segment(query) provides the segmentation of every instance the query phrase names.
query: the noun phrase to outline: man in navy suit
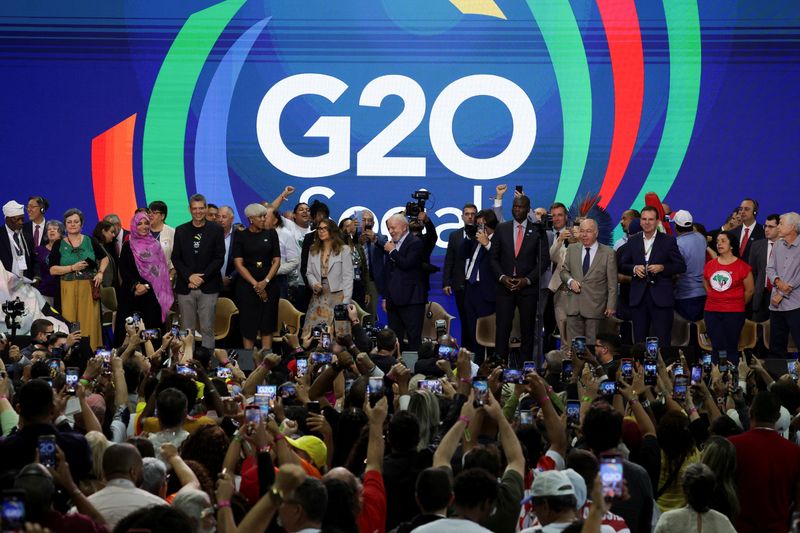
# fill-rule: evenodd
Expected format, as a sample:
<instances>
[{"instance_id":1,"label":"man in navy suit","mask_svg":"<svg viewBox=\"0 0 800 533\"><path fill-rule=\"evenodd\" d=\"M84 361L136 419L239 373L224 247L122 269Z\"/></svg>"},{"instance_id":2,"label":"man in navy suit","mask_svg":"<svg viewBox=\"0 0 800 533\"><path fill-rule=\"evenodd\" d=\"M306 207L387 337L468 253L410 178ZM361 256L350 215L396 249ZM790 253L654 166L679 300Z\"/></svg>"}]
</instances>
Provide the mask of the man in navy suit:
<instances>
[{"instance_id":1,"label":"man in navy suit","mask_svg":"<svg viewBox=\"0 0 800 533\"><path fill-rule=\"evenodd\" d=\"M454 295L459 318L462 324L461 339L461 345L472 351L475 345L474 336L474 330L464 326L466 322L466 316L464 299L465 295L465 257L460 253L462 245L466 239L466 229L474 225L478 207L471 203L466 203L463 208L462 213L463 229L459 228L449 234L442 275L443 292L447 296Z\"/></svg>"},{"instance_id":2,"label":"man in navy suit","mask_svg":"<svg viewBox=\"0 0 800 533\"><path fill-rule=\"evenodd\" d=\"M514 199L512 210L513 220L499 224L493 238L491 251L493 272L497 281L496 292L496 356L503 359L508 359L509 341L515 310L519 308L522 339L520 355L524 361L532 360L534 344L534 335L533 326L537 308L539 288L539 278L550 266L549 252L543 227L529 220L530 202L527 196L521 195ZM516 368L521 366L521 361L509 361L509 365Z\"/></svg>"},{"instance_id":3,"label":"man in navy suit","mask_svg":"<svg viewBox=\"0 0 800 533\"><path fill-rule=\"evenodd\" d=\"M385 236L374 231L374 225L375 221L374 214L368 210L363 210L361 216L361 232L359 240L364 250L369 278L366 283L367 293L369 300L366 304L366 311L375 319L377 319L377 306L380 294L384 294L383 271L383 263L384 253L383 248L387 240Z\"/></svg>"},{"instance_id":4,"label":"man in navy suit","mask_svg":"<svg viewBox=\"0 0 800 533\"><path fill-rule=\"evenodd\" d=\"M765 232L763 226L756 221L759 207L758 203L755 199L747 198L741 201L739 209L742 224L731 231L738 240L739 257L746 262L749 262L750 250L750 246L755 242L766 238Z\"/></svg>"},{"instance_id":5,"label":"man in navy suit","mask_svg":"<svg viewBox=\"0 0 800 533\"><path fill-rule=\"evenodd\" d=\"M403 215L398 214L391 216L387 223L391 240L385 244L384 285L388 325L397 335L398 339L408 338L408 350L417 351L420 346L425 305L427 300L426 283L426 274L421 267L424 257L422 241L409 232L407 219Z\"/></svg>"},{"instance_id":6,"label":"man in navy suit","mask_svg":"<svg viewBox=\"0 0 800 533\"><path fill-rule=\"evenodd\" d=\"M632 276L629 301L632 317L634 337L635 342L644 342L652 330L654 336L658 337L660 346L665 347L670 346L674 307L672 276L686 272L686 265L678 247L675 237L657 231L658 212L653 206L642 208L640 220L642 231L630 237L620 256L620 273Z\"/></svg>"},{"instance_id":7,"label":"man in navy suit","mask_svg":"<svg viewBox=\"0 0 800 533\"><path fill-rule=\"evenodd\" d=\"M484 358L484 350L475 340L476 323L479 318L490 315L495 312L496 288L496 283L491 264L491 254L492 238L498 223L497 218L493 211L487 209L479 212L476 217L477 231L474 235L467 234L459 248L457 260L464 265L464 275L465 281L463 303L464 308L463 317L463 328L468 331L468 335L462 334L463 346L476 354L475 362L480 365Z\"/></svg>"}]
</instances>

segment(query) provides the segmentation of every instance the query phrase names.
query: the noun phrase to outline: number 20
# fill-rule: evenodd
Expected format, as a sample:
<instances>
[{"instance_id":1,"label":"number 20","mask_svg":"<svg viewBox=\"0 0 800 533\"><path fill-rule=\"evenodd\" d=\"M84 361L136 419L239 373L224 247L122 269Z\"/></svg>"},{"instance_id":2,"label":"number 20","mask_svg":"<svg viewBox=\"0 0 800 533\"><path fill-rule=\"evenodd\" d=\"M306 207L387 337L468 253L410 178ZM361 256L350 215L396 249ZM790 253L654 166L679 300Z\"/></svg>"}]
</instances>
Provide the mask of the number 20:
<instances>
[{"instance_id":1,"label":"number 20","mask_svg":"<svg viewBox=\"0 0 800 533\"><path fill-rule=\"evenodd\" d=\"M510 174L523 164L533 149L536 135L536 115L532 104L523 90L510 80L492 75L471 75L454 81L444 89L433 104L429 121L429 134L434 153L447 168L456 174L471 179L492 179ZM257 115L257 136L262 152L277 169L292 176L310 178L331 176L350 169L350 116L322 116L310 127L304 136L329 138L328 152L319 156L299 156L286 146L280 134L280 117L287 104L295 98L304 95L322 96L334 104L349 86L337 78L321 74L299 74L284 79L274 85L263 97ZM425 115L426 104L424 91L414 79L399 75L384 75L373 80L364 87L359 102L361 106L380 107L386 96L397 95L405 102L402 112L357 153L357 176L426 176L426 158L386 156L420 125ZM489 96L500 100L510 111L513 125L512 136L506 148L498 155L488 158L475 158L467 155L456 144L453 134L453 117L463 101L476 96Z\"/></svg>"}]
</instances>

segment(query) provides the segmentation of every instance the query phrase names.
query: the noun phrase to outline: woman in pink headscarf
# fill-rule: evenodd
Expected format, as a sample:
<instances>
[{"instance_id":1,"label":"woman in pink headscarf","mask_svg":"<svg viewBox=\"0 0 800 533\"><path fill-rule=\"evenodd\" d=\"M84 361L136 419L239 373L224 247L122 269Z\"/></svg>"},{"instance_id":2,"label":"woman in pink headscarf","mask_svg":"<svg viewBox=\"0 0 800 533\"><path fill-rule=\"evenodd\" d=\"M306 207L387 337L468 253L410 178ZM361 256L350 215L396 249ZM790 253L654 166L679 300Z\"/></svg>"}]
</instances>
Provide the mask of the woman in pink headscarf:
<instances>
[{"instance_id":1,"label":"woman in pink headscarf","mask_svg":"<svg viewBox=\"0 0 800 533\"><path fill-rule=\"evenodd\" d=\"M115 345L119 346L125 338L125 319L137 313L143 321L146 329L157 329L164 333L167 316L174 300L172 285L170 281L168 264L160 243L151 234L149 216L144 212L137 212L131 222L131 231L129 240L123 243L119 260L119 269L121 280L121 287L118 293L118 305L115 329Z\"/></svg>"}]
</instances>

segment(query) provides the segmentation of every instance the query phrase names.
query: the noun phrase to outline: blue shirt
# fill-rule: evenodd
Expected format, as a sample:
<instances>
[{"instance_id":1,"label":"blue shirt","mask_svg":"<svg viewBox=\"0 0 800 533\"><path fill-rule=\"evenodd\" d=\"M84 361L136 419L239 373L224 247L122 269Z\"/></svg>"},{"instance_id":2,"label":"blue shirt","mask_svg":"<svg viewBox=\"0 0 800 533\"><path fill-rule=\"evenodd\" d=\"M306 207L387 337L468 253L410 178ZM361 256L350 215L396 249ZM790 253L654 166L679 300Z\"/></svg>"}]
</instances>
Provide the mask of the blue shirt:
<instances>
[{"instance_id":1,"label":"blue shirt","mask_svg":"<svg viewBox=\"0 0 800 533\"><path fill-rule=\"evenodd\" d=\"M703 296L706 294L703 282L703 275L705 263L707 246L705 237L702 234L695 232L677 234L677 244L680 252L686 264L686 270L684 274L679 275L674 288L674 297L677 299L685 299Z\"/></svg>"}]
</instances>

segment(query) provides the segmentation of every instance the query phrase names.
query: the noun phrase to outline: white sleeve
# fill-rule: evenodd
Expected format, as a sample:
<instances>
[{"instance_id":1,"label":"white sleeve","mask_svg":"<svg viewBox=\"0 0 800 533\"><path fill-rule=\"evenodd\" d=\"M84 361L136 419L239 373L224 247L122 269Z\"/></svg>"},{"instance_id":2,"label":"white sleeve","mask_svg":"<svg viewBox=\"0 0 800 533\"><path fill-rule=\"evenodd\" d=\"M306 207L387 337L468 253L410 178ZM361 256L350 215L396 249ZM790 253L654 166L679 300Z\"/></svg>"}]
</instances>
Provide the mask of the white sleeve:
<instances>
[{"instance_id":1,"label":"white sleeve","mask_svg":"<svg viewBox=\"0 0 800 533\"><path fill-rule=\"evenodd\" d=\"M557 452L549 448L544 455L552 459L555 464L555 470L563 470L566 468L565 459Z\"/></svg>"}]
</instances>

